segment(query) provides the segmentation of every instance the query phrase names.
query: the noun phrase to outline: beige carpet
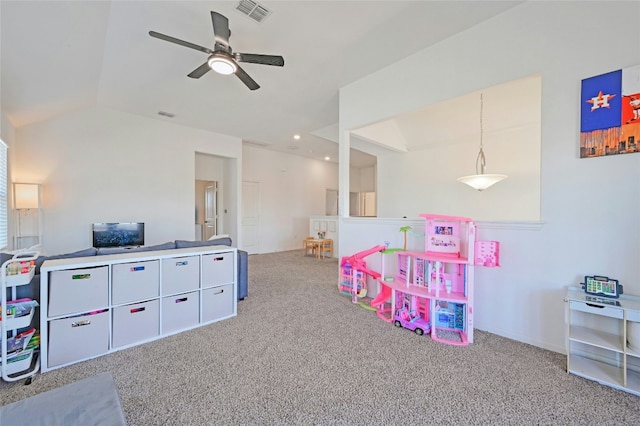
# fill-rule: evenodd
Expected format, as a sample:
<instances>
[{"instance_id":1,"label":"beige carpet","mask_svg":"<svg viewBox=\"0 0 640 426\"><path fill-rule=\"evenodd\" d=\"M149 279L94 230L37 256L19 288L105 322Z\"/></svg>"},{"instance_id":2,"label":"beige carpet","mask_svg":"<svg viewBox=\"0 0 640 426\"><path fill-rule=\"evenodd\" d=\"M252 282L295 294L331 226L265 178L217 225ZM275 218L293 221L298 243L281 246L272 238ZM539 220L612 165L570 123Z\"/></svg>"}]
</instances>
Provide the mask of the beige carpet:
<instances>
[{"instance_id":1,"label":"beige carpet","mask_svg":"<svg viewBox=\"0 0 640 426\"><path fill-rule=\"evenodd\" d=\"M445 345L382 321L372 312L352 304L350 299L337 291L338 260L316 260L299 251L249 256L249 297L238 304L239 317L37 376L31 385L0 383L0 404L5 404L103 372L111 372L116 383L128 425L390 425L488 424L585 425L640 425L640 398L566 373L565 356L476 330L474 344L464 347Z\"/></svg>"}]
</instances>

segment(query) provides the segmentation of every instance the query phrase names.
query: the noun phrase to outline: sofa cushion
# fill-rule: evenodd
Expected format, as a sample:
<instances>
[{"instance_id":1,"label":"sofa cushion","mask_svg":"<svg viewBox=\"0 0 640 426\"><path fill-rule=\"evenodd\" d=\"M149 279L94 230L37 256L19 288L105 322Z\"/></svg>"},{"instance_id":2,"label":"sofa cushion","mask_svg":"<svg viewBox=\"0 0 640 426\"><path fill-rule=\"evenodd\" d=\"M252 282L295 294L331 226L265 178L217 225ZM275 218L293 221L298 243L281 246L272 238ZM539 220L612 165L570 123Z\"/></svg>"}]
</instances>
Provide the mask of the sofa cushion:
<instances>
[{"instance_id":1,"label":"sofa cushion","mask_svg":"<svg viewBox=\"0 0 640 426\"><path fill-rule=\"evenodd\" d=\"M228 238L230 237L229 234L220 234L218 235L214 235L207 239L210 240L214 240L224 238Z\"/></svg>"},{"instance_id":2,"label":"sofa cushion","mask_svg":"<svg viewBox=\"0 0 640 426\"><path fill-rule=\"evenodd\" d=\"M1 265L5 262L13 258L14 255L9 253L0 253L0 265Z\"/></svg>"},{"instance_id":3,"label":"sofa cushion","mask_svg":"<svg viewBox=\"0 0 640 426\"><path fill-rule=\"evenodd\" d=\"M227 237L228 238L221 238L214 240L198 241L176 240L176 248L189 248L193 247L214 246L218 245L231 246L232 244L232 239Z\"/></svg>"},{"instance_id":4,"label":"sofa cushion","mask_svg":"<svg viewBox=\"0 0 640 426\"><path fill-rule=\"evenodd\" d=\"M174 241L171 241L151 246L145 246L141 247L139 251L153 251L160 250L175 249L176 245Z\"/></svg>"},{"instance_id":5,"label":"sofa cushion","mask_svg":"<svg viewBox=\"0 0 640 426\"><path fill-rule=\"evenodd\" d=\"M35 264L35 274L40 274L40 268L45 260L67 259L70 258L95 256L97 252L96 248L90 247L92 248L84 249L79 251L68 253L56 255L48 256L40 256L36 259Z\"/></svg>"},{"instance_id":6,"label":"sofa cushion","mask_svg":"<svg viewBox=\"0 0 640 426\"><path fill-rule=\"evenodd\" d=\"M97 255L104 255L125 253L153 251L171 249L177 248L174 241L151 246L127 247L109 247L101 248L97 249Z\"/></svg>"},{"instance_id":7,"label":"sofa cushion","mask_svg":"<svg viewBox=\"0 0 640 426\"><path fill-rule=\"evenodd\" d=\"M56 255L47 256L47 260L63 259L81 257L86 257L95 256L97 252L97 249L93 247L85 249L74 252Z\"/></svg>"}]
</instances>

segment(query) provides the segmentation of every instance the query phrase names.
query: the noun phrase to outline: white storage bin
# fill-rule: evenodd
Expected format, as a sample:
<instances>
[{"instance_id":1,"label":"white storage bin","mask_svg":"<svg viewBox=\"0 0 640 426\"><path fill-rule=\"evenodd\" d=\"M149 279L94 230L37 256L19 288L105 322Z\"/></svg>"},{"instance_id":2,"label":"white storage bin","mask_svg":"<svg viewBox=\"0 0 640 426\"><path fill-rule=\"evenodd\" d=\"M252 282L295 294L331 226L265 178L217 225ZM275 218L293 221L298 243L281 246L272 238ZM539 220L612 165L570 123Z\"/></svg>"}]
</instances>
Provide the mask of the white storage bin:
<instances>
[{"instance_id":1,"label":"white storage bin","mask_svg":"<svg viewBox=\"0 0 640 426\"><path fill-rule=\"evenodd\" d=\"M235 252L228 252L224 253L202 255L202 288L215 286L223 284L232 283L234 279L234 258Z\"/></svg>"},{"instance_id":2,"label":"white storage bin","mask_svg":"<svg viewBox=\"0 0 640 426\"><path fill-rule=\"evenodd\" d=\"M208 322L232 315L234 306L233 289L233 284L228 284L203 290L202 295L202 322Z\"/></svg>"},{"instance_id":3,"label":"white storage bin","mask_svg":"<svg viewBox=\"0 0 640 426\"><path fill-rule=\"evenodd\" d=\"M159 261L149 261L119 264L112 265L112 304L121 304L151 299L159 296Z\"/></svg>"},{"instance_id":4,"label":"white storage bin","mask_svg":"<svg viewBox=\"0 0 640 426\"><path fill-rule=\"evenodd\" d=\"M48 292L49 296L48 311L48 316L51 317L79 312L83 312L92 311L104 308L108 306L108 265L95 268L78 269L54 271L49 272L49 287Z\"/></svg>"},{"instance_id":5,"label":"white storage bin","mask_svg":"<svg viewBox=\"0 0 640 426\"><path fill-rule=\"evenodd\" d=\"M34 351L32 348L31 350L27 351L23 351L16 354L9 355L7 358L7 366L6 373L10 375L18 373L27 370L31 367Z\"/></svg>"},{"instance_id":6,"label":"white storage bin","mask_svg":"<svg viewBox=\"0 0 640 426\"><path fill-rule=\"evenodd\" d=\"M25 328L31 325L34 315L36 307L32 307L30 310L28 315L17 317L6 317L7 325L7 329L10 330ZM9 306L10 302L7 303ZM1 313L0 317L2 317Z\"/></svg>"},{"instance_id":7,"label":"white storage bin","mask_svg":"<svg viewBox=\"0 0 640 426\"><path fill-rule=\"evenodd\" d=\"M166 297L162 299L162 333L166 334L196 326L199 322L199 292L198 291Z\"/></svg>"},{"instance_id":8,"label":"white storage bin","mask_svg":"<svg viewBox=\"0 0 640 426\"><path fill-rule=\"evenodd\" d=\"M199 285L200 271L199 256L191 256L187 257L183 257L166 259L162 259L162 274L161 279L162 291L162 295L168 295L186 292L198 289Z\"/></svg>"},{"instance_id":9,"label":"white storage bin","mask_svg":"<svg viewBox=\"0 0 640 426\"><path fill-rule=\"evenodd\" d=\"M101 312L51 320L49 324L48 355L48 368L108 353L109 347L109 311L105 310Z\"/></svg>"},{"instance_id":10,"label":"white storage bin","mask_svg":"<svg viewBox=\"0 0 640 426\"><path fill-rule=\"evenodd\" d=\"M36 267L32 266L29 268L29 272L21 273L23 272L13 275L6 275L6 283L8 287L25 285L30 283L35 273L35 268Z\"/></svg>"},{"instance_id":11,"label":"white storage bin","mask_svg":"<svg viewBox=\"0 0 640 426\"><path fill-rule=\"evenodd\" d=\"M159 298L151 301L117 307L113 311L112 338L112 347L118 347L128 345L157 337L159 334L160 323L159 316Z\"/></svg>"}]
</instances>

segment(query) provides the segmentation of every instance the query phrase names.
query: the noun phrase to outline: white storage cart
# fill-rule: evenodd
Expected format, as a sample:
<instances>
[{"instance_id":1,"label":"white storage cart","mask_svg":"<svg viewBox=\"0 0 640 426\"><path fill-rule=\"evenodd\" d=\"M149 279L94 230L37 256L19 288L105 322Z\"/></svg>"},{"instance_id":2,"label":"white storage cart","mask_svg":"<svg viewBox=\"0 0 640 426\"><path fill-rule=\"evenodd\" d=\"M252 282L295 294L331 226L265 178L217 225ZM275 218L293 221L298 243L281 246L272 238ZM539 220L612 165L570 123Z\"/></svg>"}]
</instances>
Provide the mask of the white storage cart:
<instances>
[{"instance_id":1,"label":"white storage cart","mask_svg":"<svg viewBox=\"0 0 640 426\"><path fill-rule=\"evenodd\" d=\"M38 322L35 314L38 308L38 301L32 295L36 294L34 288L30 287L35 271L35 262L39 252L31 251L16 252L12 258L3 262L0 268L0 287L1 291L0 302L0 364L1 374L4 381L15 381L26 379L25 384L29 384L32 378L39 370L40 363L39 354L39 339ZM28 297L20 293L26 293Z\"/></svg>"}]
</instances>

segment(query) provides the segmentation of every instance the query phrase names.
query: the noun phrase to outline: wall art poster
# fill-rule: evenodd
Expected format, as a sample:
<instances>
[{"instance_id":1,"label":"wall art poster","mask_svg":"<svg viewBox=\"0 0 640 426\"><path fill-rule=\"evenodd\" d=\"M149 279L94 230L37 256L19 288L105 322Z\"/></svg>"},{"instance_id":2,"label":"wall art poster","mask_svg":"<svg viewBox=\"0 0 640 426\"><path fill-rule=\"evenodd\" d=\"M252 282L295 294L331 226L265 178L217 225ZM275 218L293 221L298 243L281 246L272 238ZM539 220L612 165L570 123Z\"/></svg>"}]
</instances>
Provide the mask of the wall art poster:
<instances>
[{"instance_id":1,"label":"wall art poster","mask_svg":"<svg viewBox=\"0 0 640 426\"><path fill-rule=\"evenodd\" d=\"M582 80L581 97L580 158L585 158L627 153L640 152L640 66L626 68Z\"/></svg>"}]
</instances>

